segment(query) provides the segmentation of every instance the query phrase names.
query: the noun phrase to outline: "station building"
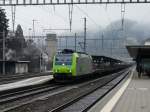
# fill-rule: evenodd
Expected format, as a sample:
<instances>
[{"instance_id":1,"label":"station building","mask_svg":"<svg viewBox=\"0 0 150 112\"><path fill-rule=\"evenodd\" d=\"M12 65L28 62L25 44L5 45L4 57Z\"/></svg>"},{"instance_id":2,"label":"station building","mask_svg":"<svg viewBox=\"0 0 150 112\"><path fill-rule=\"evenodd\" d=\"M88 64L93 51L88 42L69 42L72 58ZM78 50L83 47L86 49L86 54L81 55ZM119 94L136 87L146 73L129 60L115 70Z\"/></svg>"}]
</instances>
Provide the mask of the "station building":
<instances>
[{"instance_id":1,"label":"station building","mask_svg":"<svg viewBox=\"0 0 150 112\"><path fill-rule=\"evenodd\" d=\"M12 75L13 74L17 74L28 73L28 67L29 61L7 61L3 62L5 61L0 61L0 74L4 73L3 72L3 63L5 63L5 73L8 74Z\"/></svg>"}]
</instances>

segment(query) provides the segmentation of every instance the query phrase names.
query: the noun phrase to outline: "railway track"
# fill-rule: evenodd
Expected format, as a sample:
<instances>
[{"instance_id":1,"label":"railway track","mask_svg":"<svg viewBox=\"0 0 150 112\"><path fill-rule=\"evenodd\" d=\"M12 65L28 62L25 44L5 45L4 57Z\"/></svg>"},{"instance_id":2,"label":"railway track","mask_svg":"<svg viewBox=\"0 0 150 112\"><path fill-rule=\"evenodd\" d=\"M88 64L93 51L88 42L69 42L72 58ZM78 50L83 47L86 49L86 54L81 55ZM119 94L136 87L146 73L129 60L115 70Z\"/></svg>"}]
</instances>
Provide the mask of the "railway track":
<instances>
[{"instance_id":1,"label":"railway track","mask_svg":"<svg viewBox=\"0 0 150 112\"><path fill-rule=\"evenodd\" d=\"M45 72L47 73L29 73L31 74L27 73L29 74L24 74L12 75L4 76L0 76L0 84L10 83L16 81L29 78L35 77L44 76L50 75L53 73L49 72Z\"/></svg>"},{"instance_id":2,"label":"railway track","mask_svg":"<svg viewBox=\"0 0 150 112\"><path fill-rule=\"evenodd\" d=\"M115 77L109 81L99 87L96 88L91 91L77 97L69 101L64 104L60 105L60 106L55 108L51 110L46 111L49 112L61 112L59 111L64 112L86 112L97 102L102 98L109 92L120 82L128 75L129 71L128 69L127 71L123 73L123 75Z\"/></svg>"},{"instance_id":3,"label":"railway track","mask_svg":"<svg viewBox=\"0 0 150 112\"><path fill-rule=\"evenodd\" d=\"M52 80L48 83L43 84L32 86L26 87L14 89L0 92L0 105L5 103L12 102L13 102L22 98L23 98L34 95L43 93L49 91L51 91L58 88L63 87L63 85L59 85Z\"/></svg>"},{"instance_id":4,"label":"railway track","mask_svg":"<svg viewBox=\"0 0 150 112\"><path fill-rule=\"evenodd\" d=\"M3 112L27 112L29 108L32 112L56 112L61 111L65 112L67 111L71 111L76 110L73 112L82 112L86 111L99 100L112 89L122 80L126 77L129 71L128 69L121 71L119 73L115 73L111 75L88 81L89 82L80 83L72 86L71 85L69 89L61 89L58 91L56 93L47 95L46 97L44 96L39 100L37 99L34 101L26 103L16 106L6 109L5 108ZM82 105L85 104L85 106ZM73 108L76 107L78 108ZM98 95L100 96L97 96ZM86 103L83 103L84 102Z\"/></svg>"}]
</instances>

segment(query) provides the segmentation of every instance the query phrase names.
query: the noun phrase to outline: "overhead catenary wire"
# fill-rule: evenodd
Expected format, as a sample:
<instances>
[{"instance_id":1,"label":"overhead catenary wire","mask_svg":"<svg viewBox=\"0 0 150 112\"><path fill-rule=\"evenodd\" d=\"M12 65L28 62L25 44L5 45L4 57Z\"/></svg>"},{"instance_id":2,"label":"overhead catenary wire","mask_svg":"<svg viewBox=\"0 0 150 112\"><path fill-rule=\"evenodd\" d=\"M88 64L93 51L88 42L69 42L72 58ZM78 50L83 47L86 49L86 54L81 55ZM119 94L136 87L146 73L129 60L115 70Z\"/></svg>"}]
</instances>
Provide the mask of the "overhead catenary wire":
<instances>
[{"instance_id":1,"label":"overhead catenary wire","mask_svg":"<svg viewBox=\"0 0 150 112\"><path fill-rule=\"evenodd\" d=\"M69 19L70 31L71 33L72 27L72 21L73 9L73 5L68 5L69 9Z\"/></svg>"},{"instance_id":2,"label":"overhead catenary wire","mask_svg":"<svg viewBox=\"0 0 150 112\"><path fill-rule=\"evenodd\" d=\"M73 4L69 4L68 6L69 10L69 26L70 32L72 30L72 26L73 12ZM92 19L94 18L92 18L87 14L89 13L87 13L82 9L76 5L76 6L79 10L80 11L86 15L96 26L100 27L100 25L99 25L95 22L96 21ZM56 13L56 8L54 11L55 15L59 17L64 20L64 22L68 23L68 21L66 21L66 20L63 16L62 18L62 14L61 16L57 11ZM49 13L49 11L45 10L45 11ZM44 10L43 8L42 10ZM74 4L74 6L75 6L75 5Z\"/></svg>"},{"instance_id":3,"label":"overhead catenary wire","mask_svg":"<svg viewBox=\"0 0 150 112\"><path fill-rule=\"evenodd\" d=\"M55 13L56 7L55 9L55 5L53 5L53 10Z\"/></svg>"},{"instance_id":4,"label":"overhead catenary wire","mask_svg":"<svg viewBox=\"0 0 150 112\"><path fill-rule=\"evenodd\" d=\"M11 6L12 19L12 23L13 33L15 32L15 24L16 12L16 6Z\"/></svg>"},{"instance_id":5,"label":"overhead catenary wire","mask_svg":"<svg viewBox=\"0 0 150 112\"><path fill-rule=\"evenodd\" d=\"M17 16L17 14L15 11L15 25L19 20L20 22L23 21L25 22L22 24L31 25L32 22L28 17L23 14L24 12L23 13L20 9L19 11L21 11L21 13L18 12L18 14L21 16ZM6 14L10 17L12 17L12 7L10 7L11 14L8 13ZM16 10L17 12L17 9L15 9ZM29 22L30 20L31 22ZM13 21L12 20L12 22L13 22Z\"/></svg>"},{"instance_id":6,"label":"overhead catenary wire","mask_svg":"<svg viewBox=\"0 0 150 112\"><path fill-rule=\"evenodd\" d=\"M121 30L124 30L124 22L125 10L125 4L121 4Z\"/></svg>"},{"instance_id":7,"label":"overhead catenary wire","mask_svg":"<svg viewBox=\"0 0 150 112\"><path fill-rule=\"evenodd\" d=\"M78 9L88 17L96 26L100 27L100 25L98 25L92 17L91 18L87 12L86 12L81 8L76 5L75 5Z\"/></svg>"},{"instance_id":8,"label":"overhead catenary wire","mask_svg":"<svg viewBox=\"0 0 150 112\"><path fill-rule=\"evenodd\" d=\"M7 15L9 19L10 17L11 23L9 23L13 25L12 26L11 28L14 33L16 29L14 28L16 28L15 25L15 24L19 24L23 21L25 22L22 24L27 26L31 25L31 22L27 21L29 20L30 19L25 16L24 15L23 13L19 13L20 12L16 13L16 11L18 11L16 7L17 6L13 6L11 7L8 9L9 8L4 9L7 11ZM21 15L19 16L17 16L17 14ZM12 7L13 7L13 8L12 9ZM13 10L13 11L12 12L12 10ZM20 10L19 9L19 11L20 11ZM27 19L28 19L28 20L27 20Z\"/></svg>"},{"instance_id":9,"label":"overhead catenary wire","mask_svg":"<svg viewBox=\"0 0 150 112\"><path fill-rule=\"evenodd\" d=\"M107 19L110 24L111 27L110 27L113 32L113 28L114 30L115 28L114 29L112 23L111 25L112 21L108 13L108 9L107 11L108 7L108 5L107 3L104 9L104 10L106 13Z\"/></svg>"},{"instance_id":10,"label":"overhead catenary wire","mask_svg":"<svg viewBox=\"0 0 150 112\"><path fill-rule=\"evenodd\" d=\"M110 24L110 28L112 32L112 36L114 33L115 29L113 25L112 26L112 21L108 13L108 9L107 11L108 7L108 5L106 3L105 9L104 9L106 13L107 17L108 20ZM114 38L113 38L110 49L110 53L112 56L113 52L114 42ZM104 32L103 31L103 33L104 33Z\"/></svg>"},{"instance_id":11,"label":"overhead catenary wire","mask_svg":"<svg viewBox=\"0 0 150 112\"><path fill-rule=\"evenodd\" d=\"M56 16L60 18L66 23L69 25L67 20L57 11L56 12L56 7L54 11L55 16ZM49 8L48 10L46 6L46 9L44 8L45 9L41 8L44 12L46 12L50 14ZM62 27L61 29L63 30ZM69 28L68 27L68 29L69 29ZM65 28L65 30L66 30L66 29Z\"/></svg>"},{"instance_id":12,"label":"overhead catenary wire","mask_svg":"<svg viewBox=\"0 0 150 112\"><path fill-rule=\"evenodd\" d=\"M15 16L15 23L16 23L20 24L23 20L25 22L20 26L24 26L23 25L26 26L27 31L28 30L30 29L30 31L28 31L29 32L27 33L31 32L31 30L34 30L30 28L32 27L31 24L32 26L32 20L31 20L26 16L24 16L23 12L25 11L19 10L18 14L22 16L17 16L17 13ZM12 16L12 14L8 14L8 16ZM44 26L40 24L42 27ZM10 9L11 11L13 10L11 9ZM20 11L21 11L21 12L20 13ZM26 27L24 27L24 28L25 28ZM38 28L39 28L39 27L38 26ZM13 29L14 29L14 28L13 27ZM14 31L13 30L13 32L14 32Z\"/></svg>"}]
</instances>

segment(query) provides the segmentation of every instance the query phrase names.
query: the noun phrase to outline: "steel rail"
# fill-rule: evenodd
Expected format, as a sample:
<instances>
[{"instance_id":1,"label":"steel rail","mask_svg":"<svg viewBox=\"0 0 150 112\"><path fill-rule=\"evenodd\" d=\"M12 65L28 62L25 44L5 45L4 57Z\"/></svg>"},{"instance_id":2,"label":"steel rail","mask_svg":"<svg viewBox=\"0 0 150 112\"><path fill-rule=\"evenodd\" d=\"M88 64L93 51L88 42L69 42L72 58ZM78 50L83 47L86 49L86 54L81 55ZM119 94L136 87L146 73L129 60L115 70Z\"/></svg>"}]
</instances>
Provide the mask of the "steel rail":
<instances>
[{"instance_id":1,"label":"steel rail","mask_svg":"<svg viewBox=\"0 0 150 112\"><path fill-rule=\"evenodd\" d=\"M36 77L45 76L52 75L47 73L43 73L41 74L26 74L16 75L4 76L0 76L0 84L6 84L10 82L18 81L24 79L32 78Z\"/></svg>"},{"instance_id":2,"label":"steel rail","mask_svg":"<svg viewBox=\"0 0 150 112\"><path fill-rule=\"evenodd\" d=\"M99 101L107 94L114 88L124 79L126 78L130 71L129 71L124 74L126 75L122 77L116 84L111 87L108 91L98 98L97 99L96 101L95 101L81 112L86 112Z\"/></svg>"},{"instance_id":3,"label":"steel rail","mask_svg":"<svg viewBox=\"0 0 150 112\"><path fill-rule=\"evenodd\" d=\"M100 78L92 80L90 80L87 82L79 83L75 85L76 87L74 87L74 85L68 90L69 89L65 90L65 91L59 93L59 92L55 94L59 94L57 95L61 94L60 95L64 93L65 92L69 91L70 90L72 90L76 89L77 86L79 87L83 87L82 88L87 86L88 88L88 85L94 84L99 82L100 80L103 81L104 79L103 77L100 77ZM33 100L30 102L29 100L29 102L25 102L25 103L14 106L9 108L9 107L3 110L6 112L9 111L16 109L17 109L22 106L24 105L24 106L29 103L33 102L32 101L35 102L37 100L35 99ZM113 77L117 77L117 76L125 71L125 69L122 70L116 73L114 73L111 75L109 75L105 76L105 78L106 79L102 84L101 86L105 84L104 83L106 84L108 82L108 78L110 83L110 76ZM46 97L50 97L48 96L50 95L46 96ZM64 84L63 86L65 86ZM86 96L85 94L84 96ZM51 110L49 111L51 112Z\"/></svg>"},{"instance_id":4,"label":"steel rail","mask_svg":"<svg viewBox=\"0 0 150 112\"><path fill-rule=\"evenodd\" d=\"M7 91L6 95L3 91L3 94L0 95L0 104L2 104L7 103L11 101L15 101L21 98L25 98L31 96L31 95L35 95L50 91L57 89L61 87L63 87L63 85L58 85L50 84L52 85L45 84L47 85L42 85L38 87L32 87L34 88L31 87L24 90L21 90L17 91L17 90L11 93L8 93ZM11 91L13 91L12 89Z\"/></svg>"},{"instance_id":5,"label":"steel rail","mask_svg":"<svg viewBox=\"0 0 150 112\"><path fill-rule=\"evenodd\" d=\"M70 106L78 101L82 99L88 95L91 94L97 90L103 87L109 83L114 80L118 77L121 75L119 74L124 74L125 72L126 75L126 77L129 72L129 70L127 71L122 72L124 73L119 72L117 76L113 78L99 87L98 87L91 91L83 95L77 97L73 99L68 102L66 102L66 103L55 108L51 110L48 110L48 112L58 112ZM89 107L85 109L86 110L90 109L89 108ZM122 80L123 80L123 79L122 78Z\"/></svg>"}]
</instances>

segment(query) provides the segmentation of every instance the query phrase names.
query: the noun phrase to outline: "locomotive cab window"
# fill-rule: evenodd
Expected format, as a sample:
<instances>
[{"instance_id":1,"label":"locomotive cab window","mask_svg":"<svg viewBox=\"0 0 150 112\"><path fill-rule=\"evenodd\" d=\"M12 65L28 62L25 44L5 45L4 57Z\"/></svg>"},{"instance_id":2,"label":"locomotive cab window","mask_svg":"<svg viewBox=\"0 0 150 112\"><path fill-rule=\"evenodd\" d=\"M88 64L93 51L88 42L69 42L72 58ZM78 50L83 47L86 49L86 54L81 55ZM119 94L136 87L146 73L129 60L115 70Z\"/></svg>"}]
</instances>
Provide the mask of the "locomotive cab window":
<instances>
[{"instance_id":1,"label":"locomotive cab window","mask_svg":"<svg viewBox=\"0 0 150 112\"><path fill-rule=\"evenodd\" d=\"M61 55L56 55L55 62L56 65L71 65L72 63L72 55L70 54L59 54Z\"/></svg>"}]
</instances>

